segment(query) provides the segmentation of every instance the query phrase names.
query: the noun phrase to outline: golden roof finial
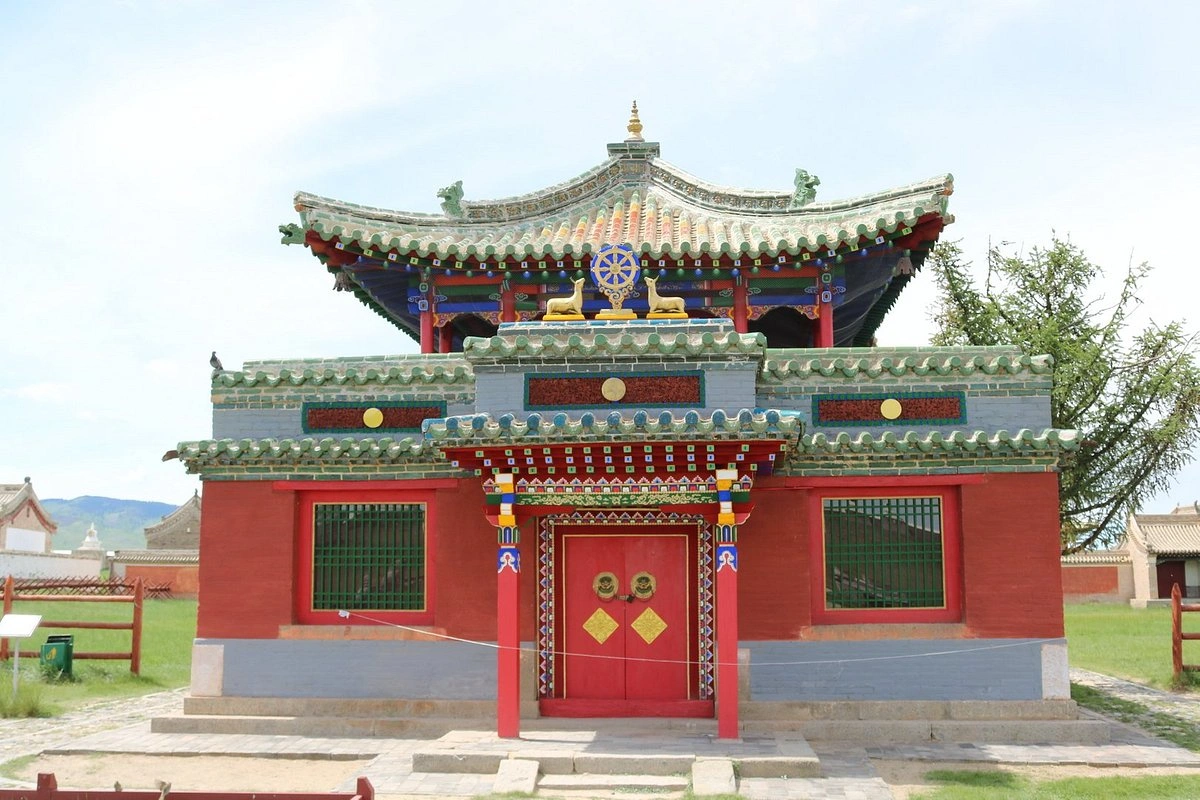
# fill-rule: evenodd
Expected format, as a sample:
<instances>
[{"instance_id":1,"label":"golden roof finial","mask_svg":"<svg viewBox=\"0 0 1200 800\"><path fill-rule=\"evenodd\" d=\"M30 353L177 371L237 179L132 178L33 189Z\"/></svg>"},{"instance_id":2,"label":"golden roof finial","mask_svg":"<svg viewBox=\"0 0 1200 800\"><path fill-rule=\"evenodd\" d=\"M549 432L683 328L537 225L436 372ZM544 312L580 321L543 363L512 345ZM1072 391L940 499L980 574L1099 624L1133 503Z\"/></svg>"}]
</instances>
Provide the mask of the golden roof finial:
<instances>
[{"instance_id":1,"label":"golden roof finial","mask_svg":"<svg viewBox=\"0 0 1200 800\"><path fill-rule=\"evenodd\" d=\"M631 114L627 128L629 135L625 141L630 141L639 142L644 141L641 134L643 126L639 119L636 99L632 104Z\"/></svg>"}]
</instances>

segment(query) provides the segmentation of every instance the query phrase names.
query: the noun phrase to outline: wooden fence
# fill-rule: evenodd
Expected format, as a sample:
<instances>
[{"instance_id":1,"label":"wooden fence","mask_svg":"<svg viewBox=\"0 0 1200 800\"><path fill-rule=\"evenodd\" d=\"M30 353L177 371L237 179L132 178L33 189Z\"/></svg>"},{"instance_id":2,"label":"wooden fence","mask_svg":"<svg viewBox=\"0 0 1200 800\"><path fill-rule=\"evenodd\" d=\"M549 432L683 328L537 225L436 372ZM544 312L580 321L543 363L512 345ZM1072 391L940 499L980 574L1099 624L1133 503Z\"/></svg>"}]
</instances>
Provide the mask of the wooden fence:
<instances>
[{"instance_id":1,"label":"wooden fence","mask_svg":"<svg viewBox=\"0 0 1200 800\"><path fill-rule=\"evenodd\" d=\"M352 793L300 793L172 791L169 783L160 783L159 789L151 791L141 790L127 791L119 789L107 790L59 790L54 773L39 773L36 789L0 789L0 800L166 800L168 796L172 800L374 800L374 788L366 777L357 778L356 791Z\"/></svg>"},{"instance_id":2,"label":"wooden fence","mask_svg":"<svg viewBox=\"0 0 1200 800\"><path fill-rule=\"evenodd\" d=\"M107 652L73 652L73 660L129 660L131 673L140 675L140 655L142 632L142 620L144 600L144 587L140 578L134 581L132 595L54 595L16 592L14 578L10 575L5 579L3 595L3 614L7 616L12 611L14 602L25 601L58 602L125 603L132 604L132 618L131 622L41 620L40 628L131 630L131 646L129 651ZM0 639L0 662L10 657L8 639Z\"/></svg>"},{"instance_id":3,"label":"wooden fence","mask_svg":"<svg viewBox=\"0 0 1200 800\"><path fill-rule=\"evenodd\" d=\"M134 591L134 582L120 577L101 578L95 577L19 578L14 578L14 588L17 593L28 594L91 595L132 595ZM170 583L158 583L144 582L144 590L147 597L154 599L169 598L171 593Z\"/></svg>"},{"instance_id":4,"label":"wooden fence","mask_svg":"<svg viewBox=\"0 0 1200 800\"><path fill-rule=\"evenodd\" d=\"M1200 612L1200 604L1182 604L1180 586L1175 582L1171 594L1172 620L1172 654L1174 681L1177 685L1181 680L1183 672L1200 672L1200 665L1186 665L1183 660L1182 643L1186 640L1200 640L1200 633L1183 633L1182 617L1183 613L1192 612Z\"/></svg>"}]
</instances>

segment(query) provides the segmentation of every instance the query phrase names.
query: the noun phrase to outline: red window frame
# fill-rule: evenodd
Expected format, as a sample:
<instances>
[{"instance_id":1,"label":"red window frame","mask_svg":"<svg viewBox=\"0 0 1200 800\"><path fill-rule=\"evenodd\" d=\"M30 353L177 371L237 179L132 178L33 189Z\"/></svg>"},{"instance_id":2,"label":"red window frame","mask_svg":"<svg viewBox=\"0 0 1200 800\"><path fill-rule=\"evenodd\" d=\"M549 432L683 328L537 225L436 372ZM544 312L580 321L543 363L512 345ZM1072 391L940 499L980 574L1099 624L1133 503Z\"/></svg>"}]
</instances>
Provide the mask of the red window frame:
<instances>
[{"instance_id":1,"label":"red window frame","mask_svg":"<svg viewBox=\"0 0 1200 800\"><path fill-rule=\"evenodd\" d=\"M811 575L811 598L812 620L813 624L922 623L960 622L963 617L963 586L960 489L956 485L917 485L892 486L863 484L844 488L814 488L810 495L809 515ZM826 607L824 503L826 499L860 498L871 499L904 498L910 497L938 497L942 506L942 570L944 586L944 606L933 608L914 608L830 609Z\"/></svg>"},{"instance_id":2,"label":"red window frame","mask_svg":"<svg viewBox=\"0 0 1200 800\"><path fill-rule=\"evenodd\" d=\"M417 491L382 488L378 490L360 489L353 491L321 491L301 492L298 503L297 590L295 598L297 621L302 624L323 625L362 625L383 624L432 625L435 617L436 575L433 565L436 524L436 509L433 491ZM314 507L319 504L419 504L425 507L425 602L422 610L373 610L347 619L340 616L337 610L313 610L314 532Z\"/></svg>"}]
</instances>

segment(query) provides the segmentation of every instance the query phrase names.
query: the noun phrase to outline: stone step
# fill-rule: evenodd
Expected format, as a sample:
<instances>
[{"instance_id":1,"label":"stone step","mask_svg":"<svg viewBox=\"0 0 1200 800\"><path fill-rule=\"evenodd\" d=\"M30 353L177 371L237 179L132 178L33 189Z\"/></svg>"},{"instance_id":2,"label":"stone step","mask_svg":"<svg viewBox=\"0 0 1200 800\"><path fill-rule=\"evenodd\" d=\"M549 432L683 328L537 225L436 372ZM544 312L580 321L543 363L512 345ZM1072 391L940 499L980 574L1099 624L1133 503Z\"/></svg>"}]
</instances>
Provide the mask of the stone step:
<instances>
[{"instance_id":1,"label":"stone step","mask_svg":"<svg viewBox=\"0 0 1200 800\"><path fill-rule=\"evenodd\" d=\"M184 698L184 714L209 715L305 717L310 716L394 718L435 717L470 719L485 719L494 718L496 703L490 700L419 700L390 698L307 698L223 696L215 697L189 696ZM537 715L537 703L521 703L521 716Z\"/></svg>"},{"instance_id":2,"label":"stone step","mask_svg":"<svg viewBox=\"0 0 1200 800\"><path fill-rule=\"evenodd\" d=\"M1010 720L1076 720L1079 716L1079 709L1075 701L1067 699L1051 700L1007 701L744 701L738 706L741 721L762 720L882 720L888 721L977 720L999 721Z\"/></svg>"},{"instance_id":3,"label":"stone step","mask_svg":"<svg viewBox=\"0 0 1200 800\"><path fill-rule=\"evenodd\" d=\"M581 774L559 775L542 775L537 782L537 791L542 792L598 791L611 792L647 792L686 791L689 785L689 777L685 775L670 775L664 776L652 775L616 774Z\"/></svg>"},{"instance_id":4,"label":"stone step","mask_svg":"<svg viewBox=\"0 0 1200 800\"><path fill-rule=\"evenodd\" d=\"M542 775L688 775L709 762L724 762L744 777L766 778L809 777L820 775L820 760L805 740L796 736L773 737L769 742L736 742L689 750L652 738L638 737L641 747L629 740L604 741L600 740L565 747L560 743L525 741L518 751L494 741L471 742L472 732L457 732L412 753L412 770L416 773L489 774L504 768L507 761L517 758L536 763Z\"/></svg>"},{"instance_id":5,"label":"stone step","mask_svg":"<svg viewBox=\"0 0 1200 800\"><path fill-rule=\"evenodd\" d=\"M1087 719L1071 720L759 720L744 721L743 732L747 734L761 734L795 732L812 741L853 741L869 745L892 744L914 744L933 741L971 743L1035 744L1040 743L1102 744L1110 741L1110 726L1104 721Z\"/></svg>"},{"instance_id":6,"label":"stone step","mask_svg":"<svg viewBox=\"0 0 1200 800\"><path fill-rule=\"evenodd\" d=\"M209 733L255 735L288 735L337 738L351 737L437 738L451 731L471 727L485 731L495 724L492 720L481 720L475 726L464 724L464 719L427 717L407 718L343 717L318 716L314 717L214 715L185 714L152 718L151 731L155 733Z\"/></svg>"}]
</instances>

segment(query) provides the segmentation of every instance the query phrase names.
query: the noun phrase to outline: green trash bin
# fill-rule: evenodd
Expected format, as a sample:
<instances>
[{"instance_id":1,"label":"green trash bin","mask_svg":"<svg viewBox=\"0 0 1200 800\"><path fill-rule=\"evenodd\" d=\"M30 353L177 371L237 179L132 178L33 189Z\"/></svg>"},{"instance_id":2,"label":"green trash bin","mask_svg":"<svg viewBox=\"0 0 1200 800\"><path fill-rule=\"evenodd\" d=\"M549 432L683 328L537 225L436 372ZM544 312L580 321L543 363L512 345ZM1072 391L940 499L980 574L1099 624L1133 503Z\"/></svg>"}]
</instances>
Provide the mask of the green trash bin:
<instances>
[{"instance_id":1,"label":"green trash bin","mask_svg":"<svg viewBox=\"0 0 1200 800\"><path fill-rule=\"evenodd\" d=\"M50 635L41 647L40 660L43 667L52 668L68 676L72 676L73 658L73 635Z\"/></svg>"}]
</instances>

